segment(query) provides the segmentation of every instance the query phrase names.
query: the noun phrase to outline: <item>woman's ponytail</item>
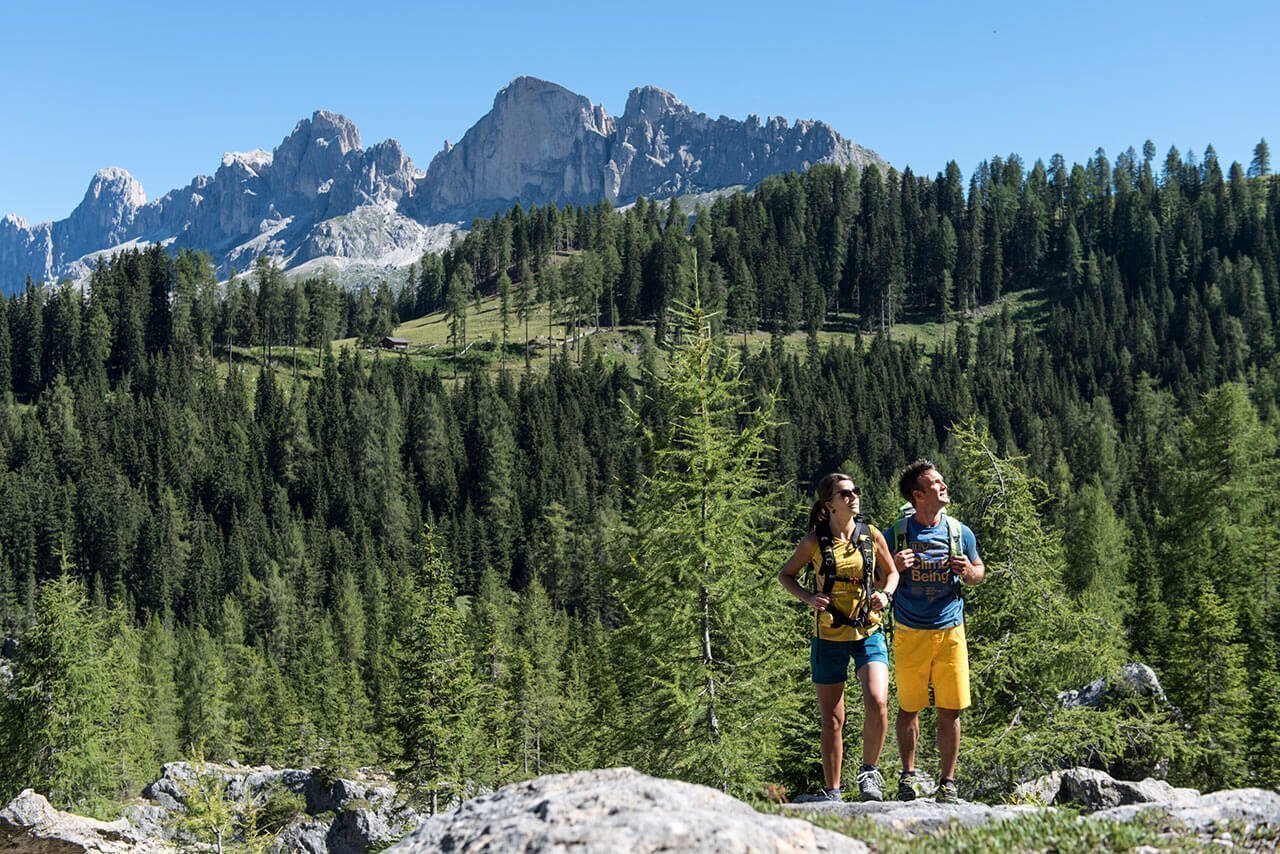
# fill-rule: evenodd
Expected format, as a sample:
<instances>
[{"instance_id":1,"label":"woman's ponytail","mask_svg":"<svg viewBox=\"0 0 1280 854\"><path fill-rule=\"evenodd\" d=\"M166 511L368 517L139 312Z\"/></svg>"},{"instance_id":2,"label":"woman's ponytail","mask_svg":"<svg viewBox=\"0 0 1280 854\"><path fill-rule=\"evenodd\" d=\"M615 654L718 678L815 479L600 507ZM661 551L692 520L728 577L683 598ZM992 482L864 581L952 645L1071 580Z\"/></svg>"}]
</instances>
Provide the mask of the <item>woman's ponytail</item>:
<instances>
[{"instance_id":1,"label":"woman's ponytail","mask_svg":"<svg viewBox=\"0 0 1280 854\"><path fill-rule=\"evenodd\" d=\"M812 505L809 513L808 530L817 533L819 525L827 522L830 514L826 504L835 493L835 486L842 481L854 481L844 473L834 472L826 475L820 480L815 490L816 499Z\"/></svg>"}]
</instances>

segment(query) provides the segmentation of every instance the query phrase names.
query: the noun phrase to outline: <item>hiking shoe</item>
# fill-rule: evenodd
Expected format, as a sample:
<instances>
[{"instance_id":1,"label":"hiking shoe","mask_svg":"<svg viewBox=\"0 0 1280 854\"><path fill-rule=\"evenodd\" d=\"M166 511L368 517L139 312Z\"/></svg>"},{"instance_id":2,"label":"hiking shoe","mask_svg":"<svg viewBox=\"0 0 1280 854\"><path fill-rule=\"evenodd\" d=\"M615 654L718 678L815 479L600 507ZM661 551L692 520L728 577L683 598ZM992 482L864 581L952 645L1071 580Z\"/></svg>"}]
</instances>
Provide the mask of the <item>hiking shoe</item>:
<instances>
[{"instance_id":1,"label":"hiking shoe","mask_svg":"<svg viewBox=\"0 0 1280 854\"><path fill-rule=\"evenodd\" d=\"M911 770L900 773L897 797L899 801L910 801L930 794L931 784L927 774L918 770Z\"/></svg>"},{"instance_id":2,"label":"hiking shoe","mask_svg":"<svg viewBox=\"0 0 1280 854\"><path fill-rule=\"evenodd\" d=\"M941 780L938 786L936 794L936 802L940 804L956 804L960 802L957 785L954 780Z\"/></svg>"},{"instance_id":3,"label":"hiking shoe","mask_svg":"<svg viewBox=\"0 0 1280 854\"><path fill-rule=\"evenodd\" d=\"M884 780L877 767L864 765L857 775L860 801L883 801L883 794Z\"/></svg>"},{"instance_id":4,"label":"hiking shoe","mask_svg":"<svg viewBox=\"0 0 1280 854\"><path fill-rule=\"evenodd\" d=\"M833 802L842 802L843 800L841 789L836 788L823 789L821 799Z\"/></svg>"}]
</instances>

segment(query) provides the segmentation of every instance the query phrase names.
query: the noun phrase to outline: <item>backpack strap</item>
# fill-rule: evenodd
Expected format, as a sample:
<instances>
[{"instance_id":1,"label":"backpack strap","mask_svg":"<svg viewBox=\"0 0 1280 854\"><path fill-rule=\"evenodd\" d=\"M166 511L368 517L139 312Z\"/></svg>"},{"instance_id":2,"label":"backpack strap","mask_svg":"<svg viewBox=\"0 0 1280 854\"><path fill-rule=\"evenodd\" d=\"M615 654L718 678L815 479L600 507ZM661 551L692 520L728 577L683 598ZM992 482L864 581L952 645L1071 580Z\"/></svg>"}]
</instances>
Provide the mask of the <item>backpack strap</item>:
<instances>
[{"instance_id":1,"label":"backpack strap","mask_svg":"<svg viewBox=\"0 0 1280 854\"><path fill-rule=\"evenodd\" d=\"M871 597L875 588L875 580L876 560L874 548L874 541L865 517L858 515L854 535L854 540L862 557L863 567L862 592L861 602L858 611L858 620L864 624L870 624L870 609Z\"/></svg>"},{"instance_id":2,"label":"backpack strap","mask_svg":"<svg viewBox=\"0 0 1280 854\"><path fill-rule=\"evenodd\" d=\"M963 526L959 520L944 513L943 517L948 528L949 550L951 557L957 557L963 555L962 536Z\"/></svg>"},{"instance_id":3,"label":"backpack strap","mask_svg":"<svg viewBox=\"0 0 1280 854\"><path fill-rule=\"evenodd\" d=\"M951 558L959 557L964 554L962 542L963 527L961 521L943 513L943 519L946 524L948 532L949 554ZM952 572L951 579L953 591L957 598L963 598L963 585L958 575Z\"/></svg>"},{"instance_id":4,"label":"backpack strap","mask_svg":"<svg viewBox=\"0 0 1280 854\"><path fill-rule=\"evenodd\" d=\"M907 538L907 534L908 516L900 516L894 523L891 529L891 536L892 547L891 551L895 552L900 551L904 548Z\"/></svg>"},{"instance_id":5,"label":"backpack strap","mask_svg":"<svg viewBox=\"0 0 1280 854\"><path fill-rule=\"evenodd\" d=\"M823 558L820 572L823 578L821 593L829 597L832 592L837 575L837 565L834 553L833 538L827 525L824 533L818 535L818 544ZM817 581L815 576L815 591Z\"/></svg>"}]
</instances>

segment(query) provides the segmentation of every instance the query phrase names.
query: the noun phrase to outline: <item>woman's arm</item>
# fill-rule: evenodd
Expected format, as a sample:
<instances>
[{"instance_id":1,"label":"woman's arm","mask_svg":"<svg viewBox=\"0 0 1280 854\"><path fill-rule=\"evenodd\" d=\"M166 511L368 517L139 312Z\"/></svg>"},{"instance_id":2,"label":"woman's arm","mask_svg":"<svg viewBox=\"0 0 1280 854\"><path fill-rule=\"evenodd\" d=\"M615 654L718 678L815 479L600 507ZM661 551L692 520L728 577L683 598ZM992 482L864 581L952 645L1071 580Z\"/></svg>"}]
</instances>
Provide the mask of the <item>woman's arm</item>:
<instances>
[{"instance_id":1,"label":"woman's arm","mask_svg":"<svg viewBox=\"0 0 1280 854\"><path fill-rule=\"evenodd\" d=\"M783 565L778 574L778 581L788 593L800 601L820 612L826 609L830 602L829 597L819 593L811 593L803 588L797 578L798 573L810 560L817 543L815 536L811 531L801 539L792 555Z\"/></svg>"}]
</instances>

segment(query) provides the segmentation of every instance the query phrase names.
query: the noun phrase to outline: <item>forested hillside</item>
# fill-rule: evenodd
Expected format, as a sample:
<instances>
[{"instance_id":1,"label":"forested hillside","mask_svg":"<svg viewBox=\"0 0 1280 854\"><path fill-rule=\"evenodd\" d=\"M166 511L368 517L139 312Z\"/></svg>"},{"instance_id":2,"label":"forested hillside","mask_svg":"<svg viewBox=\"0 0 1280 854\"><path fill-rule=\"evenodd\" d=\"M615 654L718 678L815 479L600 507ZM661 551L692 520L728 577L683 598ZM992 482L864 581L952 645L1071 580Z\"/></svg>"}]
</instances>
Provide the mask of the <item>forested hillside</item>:
<instances>
[{"instance_id":1,"label":"forested hillside","mask_svg":"<svg viewBox=\"0 0 1280 854\"><path fill-rule=\"evenodd\" d=\"M936 177L819 167L719 201L689 224L674 205L519 210L481 222L447 253L425 256L403 284L343 293L324 280L287 281L267 263L221 287L206 257L153 250L120 254L98 268L87 291L33 284L0 307L0 613L17 649L4 704L0 799L32 785L65 807L128 796L192 744L210 758L337 767L379 764L446 800L541 772L625 763L747 793L771 779L801 790L815 779L818 728L803 661L805 617L773 580L803 521L799 506L822 473L841 468L861 482L876 521L891 522L899 502L890 487L901 464L925 454L942 465L989 569L968 604L976 692L960 768L967 793L994 797L1016 779L1065 761L1167 769L1174 780L1202 787L1280 784L1277 431L1280 427L1280 189L1262 142L1249 169L1171 150L1160 165L1152 147L1072 166L998 158L981 165L966 186L955 164ZM336 337L377 340L400 320L444 308L461 340L477 293L500 293L513 352L521 351L532 305L547 302L567 328L645 324L654 330L638 376L587 345L535 375L516 356L496 378L481 370L454 380L394 356L326 351ZM1062 711L1055 697L1136 658L1156 668L1174 705ZM946 321L944 340L930 349L894 334L905 317ZM1031 289L1047 301L1041 319L1015 323L1002 296ZM854 317L868 336L831 344L823 327ZM746 352L734 333L773 332L775 346ZM782 335L808 330L808 353L788 355ZM234 355L256 347L266 366L249 374Z\"/></svg>"}]
</instances>

